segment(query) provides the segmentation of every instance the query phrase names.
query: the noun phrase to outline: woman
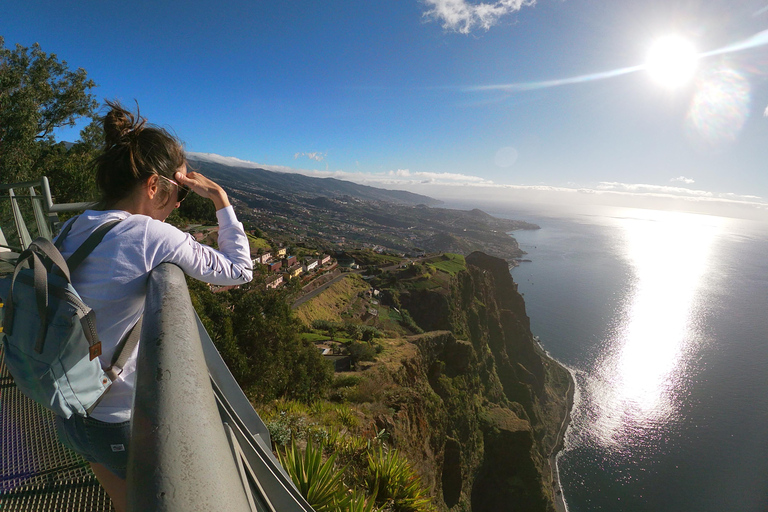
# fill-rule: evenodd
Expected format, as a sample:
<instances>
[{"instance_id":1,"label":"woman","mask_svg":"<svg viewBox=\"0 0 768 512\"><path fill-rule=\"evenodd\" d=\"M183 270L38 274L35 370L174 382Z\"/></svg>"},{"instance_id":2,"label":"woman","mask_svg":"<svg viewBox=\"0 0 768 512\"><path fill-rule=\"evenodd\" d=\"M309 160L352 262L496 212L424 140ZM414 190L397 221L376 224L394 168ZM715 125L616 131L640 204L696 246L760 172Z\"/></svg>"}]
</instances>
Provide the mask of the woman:
<instances>
[{"instance_id":1,"label":"woman","mask_svg":"<svg viewBox=\"0 0 768 512\"><path fill-rule=\"evenodd\" d=\"M182 144L164 129L149 125L137 113L135 117L117 102L107 102L111 109L103 121L106 144L102 154L92 162L102 198L96 209L87 211L75 218L60 250L65 259L71 255L97 227L111 220L120 220L71 276L73 284L82 298L95 312L97 329L102 345L101 363L104 368L109 366L117 344L136 323L143 313L148 277L153 268L164 262L175 263L191 276L209 283L222 285L243 284L253 279L249 246L242 224L238 222L224 190L217 184L196 172L188 172ZM137 348L131 355L122 372L87 419L74 414L69 420L56 418L60 441L89 461L96 476L111 498L118 512L126 509L126 473L132 398L134 390ZM219 251L200 244L191 236L163 222L190 190L214 202L219 225Z\"/></svg>"}]
</instances>

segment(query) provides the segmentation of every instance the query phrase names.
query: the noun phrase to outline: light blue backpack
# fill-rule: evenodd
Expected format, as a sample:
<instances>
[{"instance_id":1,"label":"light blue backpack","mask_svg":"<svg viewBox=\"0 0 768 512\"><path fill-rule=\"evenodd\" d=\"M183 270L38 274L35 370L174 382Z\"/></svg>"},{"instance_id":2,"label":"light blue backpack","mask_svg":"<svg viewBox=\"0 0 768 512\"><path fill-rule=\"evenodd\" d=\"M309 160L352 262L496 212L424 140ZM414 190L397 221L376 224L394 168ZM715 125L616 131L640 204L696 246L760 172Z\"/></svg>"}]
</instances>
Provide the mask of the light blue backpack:
<instances>
[{"instance_id":1,"label":"light blue backpack","mask_svg":"<svg viewBox=\"0 0 768 512\"><path fill-rule=\"evenodd\" d=\"M122 341L109 368L103 369L98 358L101 348L93 310L84 303L71 283L71 274L119 221L111 221L98 227L78 249L65 261L59 250L73 223L73 219L63 230L55 245L43 237L38 238L18 257L13 276L0 278L0 295L2 323L2 338L6 365L19 389L27 396L64 418L68 418L75 414L87 417L120 373L125 362L138 342L141 320ZM28 260L31 268L24 265Z\"/></svg>"}]
</instances>

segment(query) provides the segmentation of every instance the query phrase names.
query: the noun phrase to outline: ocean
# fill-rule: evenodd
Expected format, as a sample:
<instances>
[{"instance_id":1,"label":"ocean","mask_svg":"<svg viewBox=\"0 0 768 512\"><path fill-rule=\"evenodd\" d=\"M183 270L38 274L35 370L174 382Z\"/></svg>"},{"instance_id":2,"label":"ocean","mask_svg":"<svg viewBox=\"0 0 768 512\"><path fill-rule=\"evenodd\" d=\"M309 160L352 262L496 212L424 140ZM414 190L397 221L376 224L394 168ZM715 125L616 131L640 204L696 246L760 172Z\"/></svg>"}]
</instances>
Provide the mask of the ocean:
<instances>
[{"instance_id":1,"label":"ocean","mask_svg":"<svg viewBox=\"0 0 768 512\"><path fill-rule=\"evenodd\" d=\"M695 214L599 207L548 215L485 205L484 210L493 215L535 222L543 229L513 233L530 260L510 271L525 299L532 330L547 351L572 370L577 382L577 395L564 448L557 460L563 493L570 512L605 511L681 512L768 511L768 224Z\"/></svg>"}]
</instances>

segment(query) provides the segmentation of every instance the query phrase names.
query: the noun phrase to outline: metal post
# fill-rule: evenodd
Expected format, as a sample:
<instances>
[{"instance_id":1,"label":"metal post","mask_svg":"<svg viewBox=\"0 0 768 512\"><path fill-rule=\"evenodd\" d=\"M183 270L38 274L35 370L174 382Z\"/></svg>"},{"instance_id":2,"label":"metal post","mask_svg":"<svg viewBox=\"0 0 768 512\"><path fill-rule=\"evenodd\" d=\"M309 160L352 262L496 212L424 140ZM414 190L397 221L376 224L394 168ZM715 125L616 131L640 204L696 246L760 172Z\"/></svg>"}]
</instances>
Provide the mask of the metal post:
<instances>
[{"instance_id":1,"label":"metal post","mask_svg":"<svg viewBox=\"0 0 768 512\"><path fill-rule=\"evenodd\" d=\"M18 204L18 202L13 189L9 187L9 196L16 226L18 235L22 250L26 249L32 241L26 226L25 222Z\"/></svg>"},{"instance_id":2,"label":"metal post","mask_svg":"<svg viewBox=\"0 0 768 512\"><path fill-rule=\"evenodd\" d=\"M37 196L34 187L29 187L29 195L31 202L31 204L38 229L38 235L52 241L52 235L48 220L42 203L44 197Z\"/></svg>"},{"instance_id":3,"label":"metal post","mask_svg":"<svg viewBox=\"0 0 768 512\"><path fill-rule=\"evenodd\" d=\"M200 341L193 309L182 270L172 264L162 264L150 273L139 351L128 469L128 510L132 512L157 511L179 512L198 511L251 511L215 400Z\"/></svg>"}]
</instances>

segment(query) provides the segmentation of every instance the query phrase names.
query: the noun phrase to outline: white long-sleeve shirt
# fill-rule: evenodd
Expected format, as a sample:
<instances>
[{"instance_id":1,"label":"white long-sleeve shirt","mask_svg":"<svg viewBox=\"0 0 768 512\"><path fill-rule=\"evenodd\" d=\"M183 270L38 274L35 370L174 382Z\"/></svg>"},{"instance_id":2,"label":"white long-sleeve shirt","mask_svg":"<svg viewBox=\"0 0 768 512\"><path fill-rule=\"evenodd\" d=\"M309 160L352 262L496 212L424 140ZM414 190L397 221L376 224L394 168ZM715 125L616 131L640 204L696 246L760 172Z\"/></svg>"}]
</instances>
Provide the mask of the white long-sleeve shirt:
<instances>
[{"instance_id":1,"label":"white long-sleeve shirt","mask_svg":"<svg viewBox=\"0 0 768 512\"><path fill-rule=\"evenodd\" d=\"M98 335L102 344L101 364L104 368L109 367L117 345L143 313L149 272L163 262L175 263L187 274L205 282L222 285L242 284L252 280L252 267L248 241L241 223L237 221L233 208L229 206L216 212L219 224L218 251L199 243L190 235L169 224L145 216L118 210L102 211L87 210L76 219L61 248L62 255L67 259L99 225L114 219L122 220L105 237L72 275L72 283L84 302L94 310ZM126 363L121 374L91 414L93 418L107 422L120 422L130 420L138 349L138 345Z\"/></svg>"}]
</instances>

